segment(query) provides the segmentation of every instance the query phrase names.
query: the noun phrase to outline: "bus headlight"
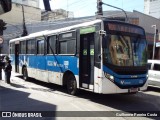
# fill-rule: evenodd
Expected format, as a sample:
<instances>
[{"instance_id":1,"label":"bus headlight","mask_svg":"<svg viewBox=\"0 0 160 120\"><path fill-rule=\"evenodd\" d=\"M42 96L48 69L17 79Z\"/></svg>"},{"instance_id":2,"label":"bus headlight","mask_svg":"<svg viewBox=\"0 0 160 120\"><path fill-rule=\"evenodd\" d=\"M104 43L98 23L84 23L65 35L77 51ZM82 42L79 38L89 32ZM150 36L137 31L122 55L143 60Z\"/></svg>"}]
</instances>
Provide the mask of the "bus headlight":
<instances>
[{"instance_id":1,"label":"bus headlight","mask_svg":"<svg viewBox=\"0 0 160 120\"><path fill-rule=\"evenodd\" d=\"M114 76L111 75L105 72L104 71L104 76L111 81L114 82Z\"/></svg>"}]
</instances>

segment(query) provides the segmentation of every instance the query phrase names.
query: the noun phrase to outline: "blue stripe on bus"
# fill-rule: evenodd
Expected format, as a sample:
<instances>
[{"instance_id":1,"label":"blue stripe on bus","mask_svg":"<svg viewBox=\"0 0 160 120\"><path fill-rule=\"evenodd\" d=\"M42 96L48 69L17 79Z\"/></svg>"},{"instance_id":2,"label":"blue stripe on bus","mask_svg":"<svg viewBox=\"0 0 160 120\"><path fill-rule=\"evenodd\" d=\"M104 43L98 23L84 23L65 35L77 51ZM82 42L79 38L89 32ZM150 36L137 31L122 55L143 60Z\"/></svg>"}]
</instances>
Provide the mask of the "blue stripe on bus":
<instances>
[{"instance_id":1,"label":"blue stripe on bus","mask_svg":"<svg viewBox=\"0 0 160 120\"><path fill-rule=\"evenodd\" d=\"M148 74L134 75L134 76L137 76L137 78L131 78L131 76L133 76L133 75L123 75L119 75L111 70L105 66L103 64L103 71L113 76L114 76L114 83L115 83L119 86L127 86L127 87L131 86L142 85L147 81L147 77L145 76Z\"/></svg>"},{"instance_id":2,"label":"blue stripe on bus","mask_svg":"<svg viewBox=\"0 0 160 120\"><path fill-rule=\"evenodd\" d=\"M130 79L124 79L114 78L114 82L119 86L128 86L126 87L132 86L143 85L146 81L148 79L144 78Z\"/></svg>"},{"instance_id":3,"label":"blue stripe on bus","mask_svg":"<svg viewBox=\"0 0 160 120\"><path fill-rule=\"evenodd\" d=\"M133 75L124 75L120 75L114 72L110 69L107 67L103 65L103 71L110 74L111 75L115 76L113 77L122 78L131 78L131 76L133 76ZM134 75L135 76L137 76L137 78L141 78L146 77L147 74L137 74L139 75Z\"/></svg>"},{"instance_id":4,"label":"blue stripe on bus","mask_svg":"<svg viewBox=\"0 0 160 120\"><path fill-rule=\"evenodd\" d=\"M78 66L79 64L77 63L78 59L76 56L56 56L48 55L50 56L36 55L38 56L32 55L19 55L19 66L27 65L28 68L33 68L37 69L50 71L63 73L68 70L70 70L74 75L78 75L79 74L79 70ZM12 62L14 65L15 61L15 57L13 56L10 57L13 59Z\"/></svg>"}]
</instances>

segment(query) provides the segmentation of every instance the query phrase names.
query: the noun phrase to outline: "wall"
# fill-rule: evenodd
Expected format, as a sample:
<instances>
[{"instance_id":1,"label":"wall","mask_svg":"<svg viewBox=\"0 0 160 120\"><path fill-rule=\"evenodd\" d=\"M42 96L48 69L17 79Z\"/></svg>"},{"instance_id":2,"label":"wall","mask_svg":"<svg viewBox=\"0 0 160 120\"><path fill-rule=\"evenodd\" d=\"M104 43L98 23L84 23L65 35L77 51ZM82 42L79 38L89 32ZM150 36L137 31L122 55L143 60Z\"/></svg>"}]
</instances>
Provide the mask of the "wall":
<instances>
[{"instance_id":1,"label":"wall","mask_svg":"<svg viewBox=\"0 0 160 120\"><path fill-rule=\"evenodd\" d=\"M22 10L22 6L19 4L13 3L12 6L12 10L9 12L0 16L0 19L3 19L6 23L13 24L22 24L23 19ZM25 20L26 22L35 21L41 21L41 10L38 8L28 6L24 5L24 10Z\"/></svg>"}]
</instances>

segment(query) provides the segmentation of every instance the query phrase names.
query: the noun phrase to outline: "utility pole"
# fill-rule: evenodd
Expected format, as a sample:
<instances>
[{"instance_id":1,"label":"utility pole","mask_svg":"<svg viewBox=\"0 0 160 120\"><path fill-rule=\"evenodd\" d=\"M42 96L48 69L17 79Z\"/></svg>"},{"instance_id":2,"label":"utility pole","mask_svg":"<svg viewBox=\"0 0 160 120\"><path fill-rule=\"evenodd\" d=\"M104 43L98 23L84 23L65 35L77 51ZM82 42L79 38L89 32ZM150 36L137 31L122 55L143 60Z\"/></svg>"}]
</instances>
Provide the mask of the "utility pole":
<instances>
[{"instance_id":1,"label":"utility pole","mask_svg":"<svg viewBox=\"0 0 160 120\"><path fill-rule=\"evenodd\" d=\"M103 16L103 10L102 5L102 3L103 5L102 0L97 0L97 18L99 18Z\"/></svg>"},{"instance_id":2,"label":"utility pole","mask_svg":"<svg viewBox=\"0 0 160 120\"><path fill-rule=\"evenodd\" d=\"M1 18L0 20L0 55L1 53L1 48L2 46L1 45L4 41L3 36L2 38L3 35L3 31L7 28L5 27L7 23L5 23ZM1 67L1 66L0 65L0 67Z\"/></svg>"},{"instance_id":3,"label":"utility pole","mask_svg":"<svg viewBox=\"0 0 160 120\"><path fill-rule=\"evenodd\" d=\"M0 36L4 35L3 34L3 31L7 28L5 27L7 23L5 23L1 18L0 21Z\"/></svg>"},{"instance_id":4,"label":"utility pole","mask_svg":"<svg viewBox=\"0 0 160 120\"><path fill-rule=\"evenodd\" d=\"M152 59L154 59L155 53L155 44L156 40L157 30L156 25L152 25L153 28L154 26L154 36L153 49Z\"/></svg>"},{"instance_id":5,"label":"utility pole","mask_svg":"<svg viewBox=\"0 0 160 120\"><path fill-rule=\"evenodd\" d=\"M21 36L24 37L22 36L27 36L28 34L26 27L25 20L24 11L24 7L25 6L21 5L22 6L22 10L23 20L23 32Z\"/></svg>"},{"instance_id":6,"label":"utility pole","mask_svg":"<svg viewBox=\"0 0 160 120\"><path fill-rule=\"evenodd\" d=\"M104 5L118 9L124 12L126 19L125 21L128 22L128 17L125 11L122 9L118 7L113 6L109 4L107 4L103 2L101 1L103 0L97 0L97 18L99 18L103 16L103 12L102 5Z\"/></svg>"}]
</instances>

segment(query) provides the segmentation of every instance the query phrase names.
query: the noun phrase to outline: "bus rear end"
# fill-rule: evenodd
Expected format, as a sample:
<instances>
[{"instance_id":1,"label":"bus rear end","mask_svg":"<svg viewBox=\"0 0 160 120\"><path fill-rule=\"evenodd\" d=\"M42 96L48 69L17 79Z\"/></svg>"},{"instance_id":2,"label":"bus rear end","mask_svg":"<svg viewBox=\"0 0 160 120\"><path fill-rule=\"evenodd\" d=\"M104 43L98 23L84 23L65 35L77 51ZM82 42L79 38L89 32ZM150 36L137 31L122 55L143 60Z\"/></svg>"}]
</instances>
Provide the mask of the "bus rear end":
<instances>
[{"instance_id":1,"label":"bus rear end","mask_svg":"<svg viewBox=\"0 0 160 120\"><path fill-rule=\"evenodd\" d=\"M105 94L110 93L135 93L142 90L146 90L147 88L147 74L148 70L147 65L147 44L145 36L145 32L144 29L138 26L120 22L112 21L108 21L104 22L104 30L106 33L102 40L102 70L102 75L101 92Z\"/></svg>"}]
</instances>

